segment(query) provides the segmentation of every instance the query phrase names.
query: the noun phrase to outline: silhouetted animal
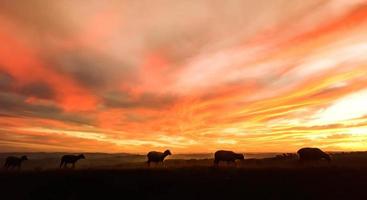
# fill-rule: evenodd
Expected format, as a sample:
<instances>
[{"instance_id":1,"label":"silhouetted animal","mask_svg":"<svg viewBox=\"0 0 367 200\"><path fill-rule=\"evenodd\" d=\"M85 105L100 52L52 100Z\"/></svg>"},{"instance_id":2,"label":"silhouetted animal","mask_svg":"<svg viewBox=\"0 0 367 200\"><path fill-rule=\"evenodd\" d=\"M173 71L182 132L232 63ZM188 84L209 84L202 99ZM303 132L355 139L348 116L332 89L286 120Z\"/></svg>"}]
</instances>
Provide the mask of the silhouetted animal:
<instances>
[{"instance_id":1,"label":"silhouetted animal","mask_svg":"<svg viewBox=\"0 0 367 200\"><path fill-rule=\"evenodd\" d=\"M318 148L302 148L296 152L298 153L300 162L309 161L315 161L324 159L330 162L331 160L330 156L329 155Z\"/></svg>"},{"instance_id":2,"label":"silhouetted animal","mask_svg":"<svg viewBox=\"0 0 367 200\"><path fill-rule=\"evenodd\" d=\"M233 151L219 150L220 151L216 151L214 155L214 165L218 165L220 161L225 161L229 164L230 163L235 163L235 160L244 160L244 155L242 154L234 153Z\"/></svg>"},{"instance_id":3,"label":"silhouetted animal","mask_svg":"<svg viewBox=\"0 0 367 200\"><path fill-rule=\"evenodd\" d=\"M60 169L62 167L67 167L67 164L71 163L73 168L75 168L75 163L80 159L85 159L85 156L82 154L76 156L74 155L66 155L62 156L60 165Z\"/></svg>"},{"instance_id":4,"label":"silhouetted animal","mask_svg":"<svg viewBox=\"0 0 367 200\"><path fill-rule=\"evenodd\" d=\"M159 163L163 163L164 159L169 155L172 155L170 151L171 150L167 150L163 152L164 153L160 152L152 151L147 154L148 161L147 162L147 163L149 167L151 162Z\"/></svg>"},{"instance_id":5,"label":"silhouetted animal","mask_svg":"<svg viewBox=\"0 0 367 200\"><path fill-rule=\"evenodd\" d=\"M27 156L23 156L19 158L19 157L10 156L6 158L6 161L4 165L4 168L8 169L11 168L17 167L19 170L21 167L21 165L23 161L28 160Z\"/></svg>"}]
</instances>

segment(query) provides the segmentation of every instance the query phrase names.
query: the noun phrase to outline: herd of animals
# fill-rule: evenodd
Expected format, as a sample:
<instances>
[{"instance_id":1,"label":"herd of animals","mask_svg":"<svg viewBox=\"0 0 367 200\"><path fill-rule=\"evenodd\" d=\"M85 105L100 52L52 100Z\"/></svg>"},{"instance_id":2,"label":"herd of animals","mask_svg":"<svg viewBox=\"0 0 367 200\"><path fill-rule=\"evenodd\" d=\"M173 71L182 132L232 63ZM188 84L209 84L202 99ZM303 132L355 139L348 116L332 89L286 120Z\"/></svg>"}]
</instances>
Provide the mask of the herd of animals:
<instances>
[{"instance_id":1,"label":"herd of animals","mask_svg":"<svg viewBox=\"0 0 367 200\"><path fill-rule=\"evenodd\" d=\"M318 148L312 148L306 147L308 148L302 148L299 150L297 152L300 162L322 160L331 161L330 155L324 152ZM215 151L214 158L214 166L218 166L219 162L235 163L236 160L244 160L244 155L242 154L236 153L232 151L223 150ZM171 154L170 150L167 150L163 152L152 151L147 154L147 165L150 166L150 163L163 163L164 159ZM20 169L23 161L28 160L27 156L18 157L10 156L6 158L4 166L5 169L10 169L15 168ZM85 156L82 154L78 155L65 155L61 157L60 168L66 168L70 163L72 166L73 169L77 161L81 159L85 159Z\"/></svg>"}]
</instances>

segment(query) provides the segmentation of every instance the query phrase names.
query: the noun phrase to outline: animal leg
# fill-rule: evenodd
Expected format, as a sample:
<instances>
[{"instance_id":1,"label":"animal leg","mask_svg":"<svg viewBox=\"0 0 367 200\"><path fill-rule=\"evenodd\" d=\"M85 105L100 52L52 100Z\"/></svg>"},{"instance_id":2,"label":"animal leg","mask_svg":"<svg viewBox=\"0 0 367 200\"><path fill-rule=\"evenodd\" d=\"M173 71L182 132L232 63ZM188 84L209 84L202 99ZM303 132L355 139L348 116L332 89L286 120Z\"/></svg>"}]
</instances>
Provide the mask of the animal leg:
<instances>
[{"instance_id":1,"label":"animal leg","mask_svg":"<svg viewBox=\"0 0 367 200\"><path fill-rule=\"evenodd\" d=\"M8 165L7 161L4 165L4 168L7 169L8 169Z\"/></svg>"},{"instance_id":2,"label":"animal leg","mask_svg":"<svg viewBox=\"0 0 367 200\"><path fill-rule=\"evenodd\" d=\"M218 160L214 160L214 164L213 162L214 167L218 167L219 163L219 161Z\"/></svg>"}]
</instances>

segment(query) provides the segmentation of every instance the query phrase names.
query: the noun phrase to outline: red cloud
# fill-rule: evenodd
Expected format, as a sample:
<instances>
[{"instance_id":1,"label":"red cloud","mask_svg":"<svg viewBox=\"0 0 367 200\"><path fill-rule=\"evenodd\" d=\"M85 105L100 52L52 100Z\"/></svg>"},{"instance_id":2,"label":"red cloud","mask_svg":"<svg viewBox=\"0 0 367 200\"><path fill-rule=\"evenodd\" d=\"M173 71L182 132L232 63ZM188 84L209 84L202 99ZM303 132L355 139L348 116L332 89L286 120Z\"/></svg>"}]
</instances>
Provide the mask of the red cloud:
<instances>
[{"instance_id":1,"label":"red cloud","mask_svg":"<svg viewBox=\"0 0 367 200\"><path fill-rule=\"evenodd\" d=\"M0 47L0 70L6 72L15 79L14 88L21 87L33 82L42 81L51 87L55 92L55 100L61 107L67 111L82 111L95 110L98 103L98 98L91 92L79 85L66 74L58 72L48 65L40 56L41 52L38 52L36 48L31 49L30 45L33 43L19 33L19 31L15 27L1 19L0 24L2 25L0 31L0 40L4 41Z\"/></svg>"}]
</instances>

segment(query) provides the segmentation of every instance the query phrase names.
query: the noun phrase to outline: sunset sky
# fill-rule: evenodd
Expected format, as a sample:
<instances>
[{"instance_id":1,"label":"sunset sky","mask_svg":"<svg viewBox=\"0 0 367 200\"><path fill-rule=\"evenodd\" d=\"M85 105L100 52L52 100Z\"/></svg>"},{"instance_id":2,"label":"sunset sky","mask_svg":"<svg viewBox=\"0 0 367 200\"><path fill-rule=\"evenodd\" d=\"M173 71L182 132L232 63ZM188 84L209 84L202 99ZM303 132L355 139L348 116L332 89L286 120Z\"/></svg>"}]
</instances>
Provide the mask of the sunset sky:
<instances>
[{"instance_id":1,"label":"sunset sky","mask_svg":"<svg viewBox=\"0 0 367 200\"><path fill-rule=\"evenodd\" d=\"M1 0L0 5L0 151L21 151L122 152L143 153L149 150L162 150L169 149L174 153L212 152L218 149L228 149L244 152L291 152L306 146L316 146L329 151L352 151L367 150L367 0L186 0L182 1L162 0L110 0L106 1L94 0L57 0L53 1L35 0Z\"/></svg>"}]
</instances>

